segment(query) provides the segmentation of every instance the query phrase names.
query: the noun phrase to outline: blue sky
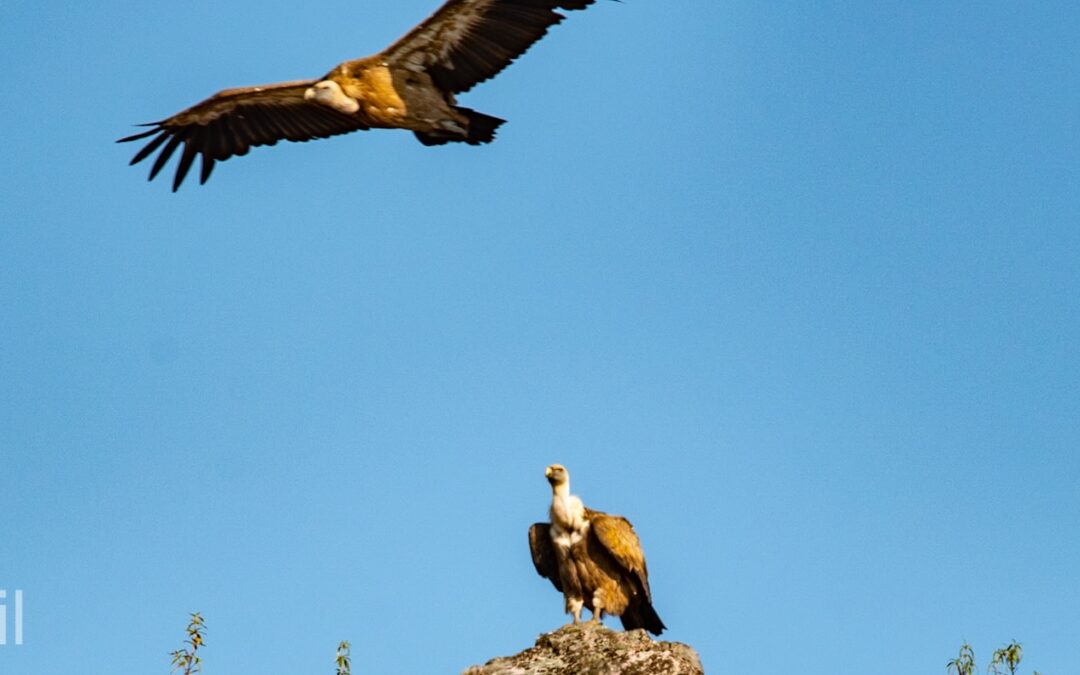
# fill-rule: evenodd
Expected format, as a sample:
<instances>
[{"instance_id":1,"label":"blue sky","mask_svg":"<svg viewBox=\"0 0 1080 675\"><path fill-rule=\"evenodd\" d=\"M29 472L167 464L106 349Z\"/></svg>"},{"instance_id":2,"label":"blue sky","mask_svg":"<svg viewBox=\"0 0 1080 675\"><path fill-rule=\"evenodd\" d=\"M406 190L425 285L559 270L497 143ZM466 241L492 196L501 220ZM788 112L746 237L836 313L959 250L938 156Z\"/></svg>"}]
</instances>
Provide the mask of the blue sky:
<instances>
[{"instance_id":1,"label":"blue sky","mask_svg":"<svg viewBox=\"0 0 1080 675\"><path fill-rule=\"evenodd\" d=\"M113 140L227 87L320 75L341 61L379 50L435 8L431 0L269 2L9 2L0 7L2 141L0 227L0 588L25 590L24 645L0 647L0 673L166 672L191 610L208 622L205 673L332 672L336 642L351 639L357 673L449 673L523 648L564 621L561 598L530 567L525 530L546 515L545 464L564 462L586 504L632 518L646 547L656 605L673 639L694 645L710 672L939 672L967 639L984 667L991 651L1014 637L1025 644L1025 672L1070 673L1080 656L1080 538L1080 133L1080 7L1076 3L796 2L603 3L574 15L506 72L461 98L464 104L509 120L491 146L424 148L407 133L382 131L264 149L219 165L206 187L190 183L174 196Z\"/></svg>"}]
</instances>

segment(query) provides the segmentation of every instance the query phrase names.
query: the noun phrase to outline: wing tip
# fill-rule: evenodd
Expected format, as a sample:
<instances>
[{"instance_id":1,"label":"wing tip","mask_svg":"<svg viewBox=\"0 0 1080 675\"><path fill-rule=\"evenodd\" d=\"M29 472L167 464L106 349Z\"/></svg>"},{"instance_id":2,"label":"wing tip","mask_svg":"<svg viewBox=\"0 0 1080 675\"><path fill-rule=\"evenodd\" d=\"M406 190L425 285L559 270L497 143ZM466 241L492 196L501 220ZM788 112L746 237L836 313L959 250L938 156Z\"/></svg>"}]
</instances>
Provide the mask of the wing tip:
<instances>
[{"instance_id":1,"label":"wing tip","mask_svg":"<svg viewBox=\"0 0 1080 675\"><path fill-rule=\"evenodd\" d=\"M117 139L115 143L123 143L138 140L152 135L162 129L159 123L147 123L135 125L141 127L154 127L154 128Z\"/></svg>"}]
</instances>

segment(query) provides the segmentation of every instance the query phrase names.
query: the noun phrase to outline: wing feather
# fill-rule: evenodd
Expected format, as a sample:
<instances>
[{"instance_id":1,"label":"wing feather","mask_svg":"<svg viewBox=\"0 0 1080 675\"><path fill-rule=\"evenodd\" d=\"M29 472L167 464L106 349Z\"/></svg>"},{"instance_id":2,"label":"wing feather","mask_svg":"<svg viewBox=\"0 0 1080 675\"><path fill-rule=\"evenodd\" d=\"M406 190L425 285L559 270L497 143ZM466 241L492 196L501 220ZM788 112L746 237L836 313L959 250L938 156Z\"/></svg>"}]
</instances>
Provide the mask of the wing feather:
<instances>
[{"instance_id":1,"label":"wing feather","mask_svg":"<svg viewBox=\"0 0 1080 675\"><path fill-rule=\"evenodd\" d=\"M173 191L177 190L186 176L196 155L202 155L201 182L209 178L215 162L246 154L251 147L274 144L281 139L301 142L369 128L362 119L304 99L304 93L316 80L303 80L261 86L225 90L167 119L151 124L151 129L118 140L124 142L153 137L132 159L131 164L141 162L161 148L150 172L150 180L159 173L180 145L184 145L173 183Z\"/></svg>"},{"instance_id":2,"label":"wing feather","mask_svg":"<svg viewBox=\"0 0 1080 675\"><path fill-rule=\"evenodd\" d=\"M611 555L619 565L637 578L647 601L651 604L651 593L648 582L648 574L643 551L639 540L630 522L624 517L586 509L586 517L590 522L590 530L596 538Z\"/></svg>"},{"instance_id":3,"label":"wing feather","mask_svg":"<svg viewBox=\"0 0 1080 675\"><path fill-rule=\"evenodd\" d=\"M224 160L234 155L239 156L246 155L250 148L250 145L245 137L248 133L246 125L238 124L234 125L229 117L223 117L218 120L222 128L222 134L219 138L226 145L223 149L222 156L217 157L218 160Z\"/></svg>"},{"instance_id":4,"label":"wing feather","mask_svg":"<svg viewBox=\"0 0 1080 675\"><path fill-rule=\"evenodd\" d=\"M284 135L267 119L272 111L269 106L265 108L252 106L245 106L241 113L242 117L236 120L242 124L237 124L238 132L248 145L270 145L271 140L275 141Z\"/></svg>"},{"instance_id":5,"label":"wing feather","mask_svg":"<svg viewBox=\"0 0 1080 675\"><path fill-rule=\"evenodd\" d=\"M418 70L427 70L440 88L455 93L467 91L475 85L496 75L545 35L548 29L565 18L555 10L580 10L592 4L595 0L449 0L431 16L384 51L381 56L388 62Z\"/></svg>"},{"instance_id":6,"label":"wing feather","mask_svg":"<svg viewBox=\"0 0 1080 675\"><path fill-rule=\"evenodd\" d=\"M166 134L161 134L157 128L145 133L134 136L122 140L134 140L147 136L145 135L159 133L156 137L154 138L135 155L129 165L133 165L141 161L151 154L165 141L170 137Z\"/></svg>"},{"instance_id":7,"label":"wing feather","mask_svg":"<svg viewBox=\"0 0 1080 675\"><path fill-rule=\"evenodd\" d=\"M201 155L200 184L205 184L209 177L213 169L215 161L209 146L204 146Z\"/></svg>"},{"instance_id":8,"label":"wing feather","mask_svg":"<svg viewBox=\"0 0 1080 675\"><path fill-rule=\"evenodd\" d=\"M529 530L529 542L534 566L540 576L548 578L559 592L564 591L561 584L557 558L550 535L550 523L534 523Z\"/></svg>"},{"instance_id":9,"label":"wing feather","mask_svg":"<svg viewBox=\"0 0 1080 675\"><path fill-rule=\"evenodd\" d=\"M192 164L197 151L197 146L199 135L198 133L194 133L184 140L184 149L180 157L173 183L173 191L176 191L186 176Z\"/></svg>"},{"instance_id":10,"label":"wing feather","mask_svg":"<svg viewBox=\"0 0 1080 675\"><path fill-rule=\"evenodd\" d=\"M181 142L183 135L183 129L180 133L172 134L168 142L163 149L152 166L149 178L150 181L159 173Z\"/></svg>"}]
</instances>

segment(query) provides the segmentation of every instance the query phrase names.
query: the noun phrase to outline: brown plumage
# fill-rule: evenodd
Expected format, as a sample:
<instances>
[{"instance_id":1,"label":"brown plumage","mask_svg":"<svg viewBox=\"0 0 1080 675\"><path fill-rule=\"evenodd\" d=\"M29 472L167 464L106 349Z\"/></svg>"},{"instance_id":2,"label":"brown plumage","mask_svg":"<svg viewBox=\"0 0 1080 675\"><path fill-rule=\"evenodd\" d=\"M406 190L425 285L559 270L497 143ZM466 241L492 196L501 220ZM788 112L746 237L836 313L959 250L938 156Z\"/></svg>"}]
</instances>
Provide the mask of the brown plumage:
<instances>
[{"instance_id":1,"label":"brown plumage","mask_svg":"<svg viewBox=\"0 0 1080 675\"><path fill-rule=\"evenodd\" d=\"M619 616L625 630L644 628L657 636L666 628L653 607L646 563L640 542L630 522L622 516L612 515L586 508L577 497L570 494L568 472L560 465L552 465L545 470L553 491L550 523L535 523L529 529L529 542L534 566L540 575L550 580L556 589L564 594L566 612L573 614L573 623L579 623L581 608L588 608L593 614L591 621L599 621L604 613Z\"/></svg>"},{"instance_id":2,"label":"brown plumage","mask_svg":"<svg viewBox=\"0 0 1080 675\"><path fill-rule=\"evenodd\" d=\"M504 120L456 105L454 96L499 73L565 17L555 10L582 10L595 0L449 0L434 14L381 53L340 64L321 78L225 90L171 117L148 125L149 130L123 138L119 142L152 138L132 159L131 164L140 162L161 148L148 176L152 181L179 147L183 146L173 183L174 192L180 186L196 157L201 157L200 183L206 183L216 162L247 153L251 147L275 144L278 140L304 141L373 128L410 129L425 146L461 142L475 145L490 142Z\"/></svg>"}]
</instances>

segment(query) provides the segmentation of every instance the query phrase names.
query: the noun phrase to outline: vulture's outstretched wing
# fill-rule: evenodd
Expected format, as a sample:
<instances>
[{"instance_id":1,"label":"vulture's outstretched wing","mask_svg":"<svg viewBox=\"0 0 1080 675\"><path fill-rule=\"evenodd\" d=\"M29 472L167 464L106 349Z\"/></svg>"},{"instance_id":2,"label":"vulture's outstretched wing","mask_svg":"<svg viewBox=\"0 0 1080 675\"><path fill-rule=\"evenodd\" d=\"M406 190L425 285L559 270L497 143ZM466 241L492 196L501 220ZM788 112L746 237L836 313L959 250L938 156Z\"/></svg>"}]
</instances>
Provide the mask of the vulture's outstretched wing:
<instances>
[{"instance_id":1,"label":"vulture's outstretched wing","mask_svg":"<svg viewBox=\"0 0 1080 675\"><path fill-rule=\"evenodd\" d=\"M651 603L651 593L649 588L647 570L644 556L640 542L630 522L624 517L586 509L586 517L590 522L591 531L619 565L638 579L647 601Z\"/></svg>"},{"instance_id":2,"label":"vulture's outstretched wing","mask_svg":"<svg viewBox=\"0 0 1080 675\"><path fill-rule=\"evenodd\" d=\"M369 128L356 118L315 102L305 100L304 93L317 80L303 80L260 86L225 90L165 120L145 125L154 128L119 140L125 142L151 137L150 141L131 160L131 165L140 162L164 145L157 157L149 174L150 181L158 174L178 147L183 145L172 188L175 192L186 176L196 155L202 155L200 183L206 182L216 162L238 155L245 155L252 146L273 145L279 140L306 141Z\"/></svg>"},{"instance_id":3,"label":"vulture's outstretched wing","mask_svg":"<svg viewBox=\"0 0 1080 675\"><path fill-rule=\"evenodd\" d=\"M534 523L529 530L529 544L533 562L537 571L541 576L549 579L558 591L563 592L560 580L557 558L550 535L550 523Z\"/></svg>"},{"instance_id":4,"label":"vulture's outstretched wing","mask_svg":"<svg viewBox=\"0 0 1080 675\"><path fill-rule=\"evenodd\" d=\"M566 18L555 9L580 10L592 4L595 0L450 0L426 20L381 53L382 57L391 64L427 71L440 88L455 93L467 91L478 83L493 77L545 35L548 29Z\"/></svg>"}]
</instances>

